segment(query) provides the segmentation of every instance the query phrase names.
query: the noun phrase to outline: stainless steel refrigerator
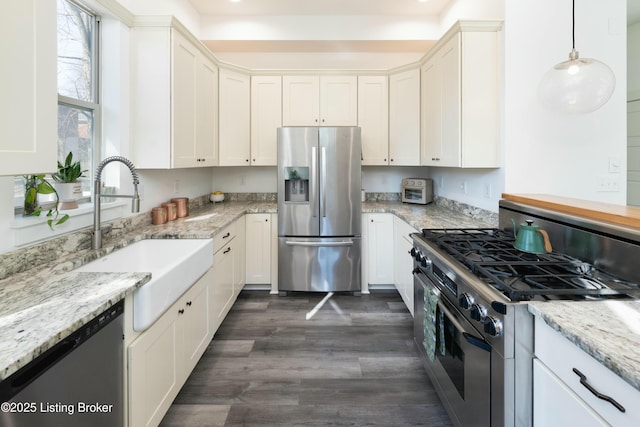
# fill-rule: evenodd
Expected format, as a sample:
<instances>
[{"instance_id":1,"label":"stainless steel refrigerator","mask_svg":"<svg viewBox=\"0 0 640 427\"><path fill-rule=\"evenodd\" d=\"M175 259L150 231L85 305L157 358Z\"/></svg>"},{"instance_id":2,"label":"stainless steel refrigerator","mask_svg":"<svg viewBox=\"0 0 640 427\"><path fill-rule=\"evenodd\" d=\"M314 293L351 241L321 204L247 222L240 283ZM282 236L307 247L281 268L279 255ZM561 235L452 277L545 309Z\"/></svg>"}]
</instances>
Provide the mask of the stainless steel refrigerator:
<instances>
[{"instance_id":1,"label":"stainless steel refrigerator","mask_svg":"<svg viewBox=\"0 0 640 427\"><path fill-rule=\"evenodd\" d=\"M361 153L360 127L286 127L278 129L278 228L279 240L278 263L278 286L280 291L346 291L359 292L361 288Z\"/></svg>"}]
</instances>

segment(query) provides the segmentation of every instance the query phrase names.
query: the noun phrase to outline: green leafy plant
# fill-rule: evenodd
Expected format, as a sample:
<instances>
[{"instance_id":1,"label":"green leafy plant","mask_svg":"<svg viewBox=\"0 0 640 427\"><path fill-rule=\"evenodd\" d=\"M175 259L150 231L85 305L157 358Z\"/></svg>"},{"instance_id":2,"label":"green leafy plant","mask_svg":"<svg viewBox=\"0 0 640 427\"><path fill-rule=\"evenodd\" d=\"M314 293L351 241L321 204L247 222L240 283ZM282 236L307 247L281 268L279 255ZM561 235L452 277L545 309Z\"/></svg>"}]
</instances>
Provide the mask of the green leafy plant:
<instances>
[{"instance_id":1,"label":"green leafy plant","mask_svg":"<svg viewBox=\"0 0 640 427\"><path fill-rule=\"evenodd\" d=\"M49 226L53 231L53 225L61 225L69 219L69 214L64 214L59 219L58 203L59 199L58 194L54 187L47 181L44 174L38 175L28 175L24 176L25 180L25 189L24 212L24 216L40 216L42 212L42 208L38 201L38 194L46 195L51 194L55 194L55 203L53 207L48 210L46 216L51 218L46 221Z\"/></svg>"},{"instance_id":2,"label":"green leafy plant","mask_svg":"<svg viewBox=\"0 0 640 427\"><path fill-rule=\"evenodd\" d=\"M72 152L69 152L65 159L65 163L63 164L58 160L57 165L58 171L51 175L54 181L64 183L71 183L76 182L78 178L83 177L84 172L87 172L87 170L81 170L81 165L79 161L74 162Z\"/></svg>"}]
</instances>

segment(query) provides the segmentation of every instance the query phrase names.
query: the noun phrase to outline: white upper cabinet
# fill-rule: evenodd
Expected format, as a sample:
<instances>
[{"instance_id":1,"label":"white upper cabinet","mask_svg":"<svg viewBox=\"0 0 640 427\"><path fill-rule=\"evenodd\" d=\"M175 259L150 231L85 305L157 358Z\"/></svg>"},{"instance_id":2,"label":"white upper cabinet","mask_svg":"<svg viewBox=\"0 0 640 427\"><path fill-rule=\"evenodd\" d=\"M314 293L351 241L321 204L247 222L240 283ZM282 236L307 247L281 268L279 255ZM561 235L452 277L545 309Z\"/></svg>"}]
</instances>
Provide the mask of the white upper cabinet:
<instances>
[{"instance_id":1,"label":"white upper cabinet","mask_svg":"<svg viewBox=\"0 0 640 427\"><path fill-rule=\"evenodd\" d=\"M251 164L263 166L269 165L274 167L277 163L277 129L282 126L282 80L281 76L253 76L251 79Z\"/></svg>"},{"instance_id":2,"label":"white upper cabinet","mask_svg":"<svg viewBox=\"0 0 640 427\"><path fill-rule=\"evenodd\" d=\"M357 76L283 76L282 105L283 116L282 120L283 126L357 126Z\"/></svg>"},{"instance_id":3,"label":"white upper cabinet","mask_svg":"<svg viewBox=\"0 0 640 427\"><path fill-rule=\"evenodd\" d=\"M225 69L220 69L219 98L219 166L241 166L250 164L250 134L251 124L250 120L251 100L250 93L251 87L249 75Z\"/></svg>"},{"instance_id":4,"label":"white upper cabinet","mask_svg":"<svg viewBox=\"0 0 640 427\"><path fill-rule=\"evenodd\" d=\"M182 32L170 26L173 22L163 22L163 25L140 25L132 28L132 78L131 82L132 104L132 151L134 164L140 168L179 168L212 166L217 163L216 137L217 67L194 42Z\"/></svg>"},{"instance_id":5,"label":"white upper cabinet","mask_svg":"<svg viewBox=\"0 0 640 427\"><path fill-rule=\"evenodd\" d=\"M358 125L361 129L362 155L362 165L387 165L389 157L389 92L387 76L358 76Z\"/></svg>"},{"instance_id":6,"label":"white upper cabinet","mask_svg":"<svg viewBox=\"0 0 640 427\"><path fill-rule=\"evenodd\" d=\"M56 25L56 2L39 0L21 0L3 3L4 18L0 30L0 37L3 41L2 48L4 62L0 87L2 98L0 105L0 175L19 175L52 172L56 170L57 154L57 136Z\"/></svg>"},{"instance_id":7,"label":"white upper cabinet","mask_svg":"<svg viewBox=\"0 0 640 427\"><path fill-rule=\"evenodd\" d=\"M420 68L410 70L390 75L389 130L389 164L396 166L407 166L420 165Z\"/></svg>"},{"instance_id":8,"label":"white upper cabinet","mask_svg":"<svg viewBox=\"0 0 640 427\"><path fill-rule=\"evenodd\" d=\"M433 166L460 167L476 168L500 166L498 97L499 59L499 32L501 25L495 22L473 23L471 28L465 28L465 24L457 24L434 48L434 52L422 67L422 164Z\"/></svg>"}]
</instances>

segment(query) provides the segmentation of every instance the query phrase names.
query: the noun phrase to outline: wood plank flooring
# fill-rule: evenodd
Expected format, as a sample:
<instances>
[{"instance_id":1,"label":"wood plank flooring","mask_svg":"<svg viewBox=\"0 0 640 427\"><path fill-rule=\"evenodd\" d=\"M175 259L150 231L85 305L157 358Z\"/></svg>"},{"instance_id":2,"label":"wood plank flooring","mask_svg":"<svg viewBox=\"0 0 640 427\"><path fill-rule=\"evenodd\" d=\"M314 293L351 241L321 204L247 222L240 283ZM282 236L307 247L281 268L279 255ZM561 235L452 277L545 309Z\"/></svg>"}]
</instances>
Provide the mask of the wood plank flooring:
<instances>
[{"instance_id":1,"label":"wood plank flooring","mask_svg":"<svg viewBox=\"0 0 640 427\"><path fill-rule=\"evenodd\" d=\"M412 338L412 318L397 292L381 292L358 296L339 294L332 296L311 319L305 321L305 315L326 295L319 293L295 293L281 297L261 291L243 291L162 422L161 427L240 426L421 426L442 427L452 425L420 362Z\"/></svg>"}]
</instances>

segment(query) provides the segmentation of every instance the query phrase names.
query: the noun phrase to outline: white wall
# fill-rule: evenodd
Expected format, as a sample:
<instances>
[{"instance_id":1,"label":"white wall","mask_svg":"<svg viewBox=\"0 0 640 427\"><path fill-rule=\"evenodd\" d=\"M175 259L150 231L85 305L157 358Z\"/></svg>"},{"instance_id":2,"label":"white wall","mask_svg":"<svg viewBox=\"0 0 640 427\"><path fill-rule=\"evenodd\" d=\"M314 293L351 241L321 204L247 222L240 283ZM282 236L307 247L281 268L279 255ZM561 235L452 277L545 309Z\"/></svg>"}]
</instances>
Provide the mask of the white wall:
<instances>
[{"instance_id":1,"label":"white wall","mask_svg":"<svg viewBox=\"0 0 640 427\"><path fill-rule=\"evenodd\" d=\"M640 22L636 22L627 28L627 77L627 90L633 99L640 99Z\"/></svg>"},{"instance_id":2,"label":"white wall","mask_svg":"<svg viewBox=\"0 0 640 427\"><path fill-rule=\"evenodd\" d=\"M583 115L561 115L546 110L537 99L537 86L544 73L555 64L566 60L571 47L571 2L552 0L505 1L505 115L505 190L510 193L543 193L620 204L626 204L626 5L622 2L613 2L606 0L584 0L576 3L576 47L582 57L592 57L607 63L614 71L617 82L616 89L610 101L598 111ZM612 180L618 183L620 190L615 192L596 191L601 180ZM609 160L617 160L620 166L619 173L609 173Z\"/></svg>"},{"instance_id":3,"label":"white wall","mask_svg":"<svg viewBox=\"0 0 640 427\"><path fill-rule=\"evenodd\" d=\"M440 26L438 20L417 16L357 16L353 15L345 16L301 16L297 15L283 16L215 16L202 16L199 37L204 40L437 40L440 35Z\"/></svg>"},{"instance_id":4,"label":"white wall","mask_svg":"<svg viewBox=\"0 0 640 427\"><path fill-rule=\"evenodd\" d=\"M154 207L175 197L187 197L192 198L208 194L212 191L212 168L193 168L189 169L161 170L139 170L140 183L142 192L140 212L150 211Z\"/></svg>"},{"instance_id":5,"label":"white wall","mask_svg":"<svg viewBox=\"0 0 640 427\"><path fill-rule=\"evenodd\" d=\"M251 192L264 192L273 193L277 192L277 167L252 167L221 167L213 168L212 177L212 190L216 191L244 193ZM400 193L401 179L409 177L428 177L428 171L427 167L406 167L364 166L362 170L362 186L366 192L385 192Z\"/></svg>"},{"instance_id":6,"label":"white wall","mask_svg":"<svg viewBox=\"0 0 640 427\"><path fill-rule=\"evenodd\" d=\"M429 169L429 177L433 179L434 183L434 193L439 196L454 200L494 212L498 212L498 202L504 189L504 169L467 169L445 168L434 167Z\"/></svg>"}]
</instances>

